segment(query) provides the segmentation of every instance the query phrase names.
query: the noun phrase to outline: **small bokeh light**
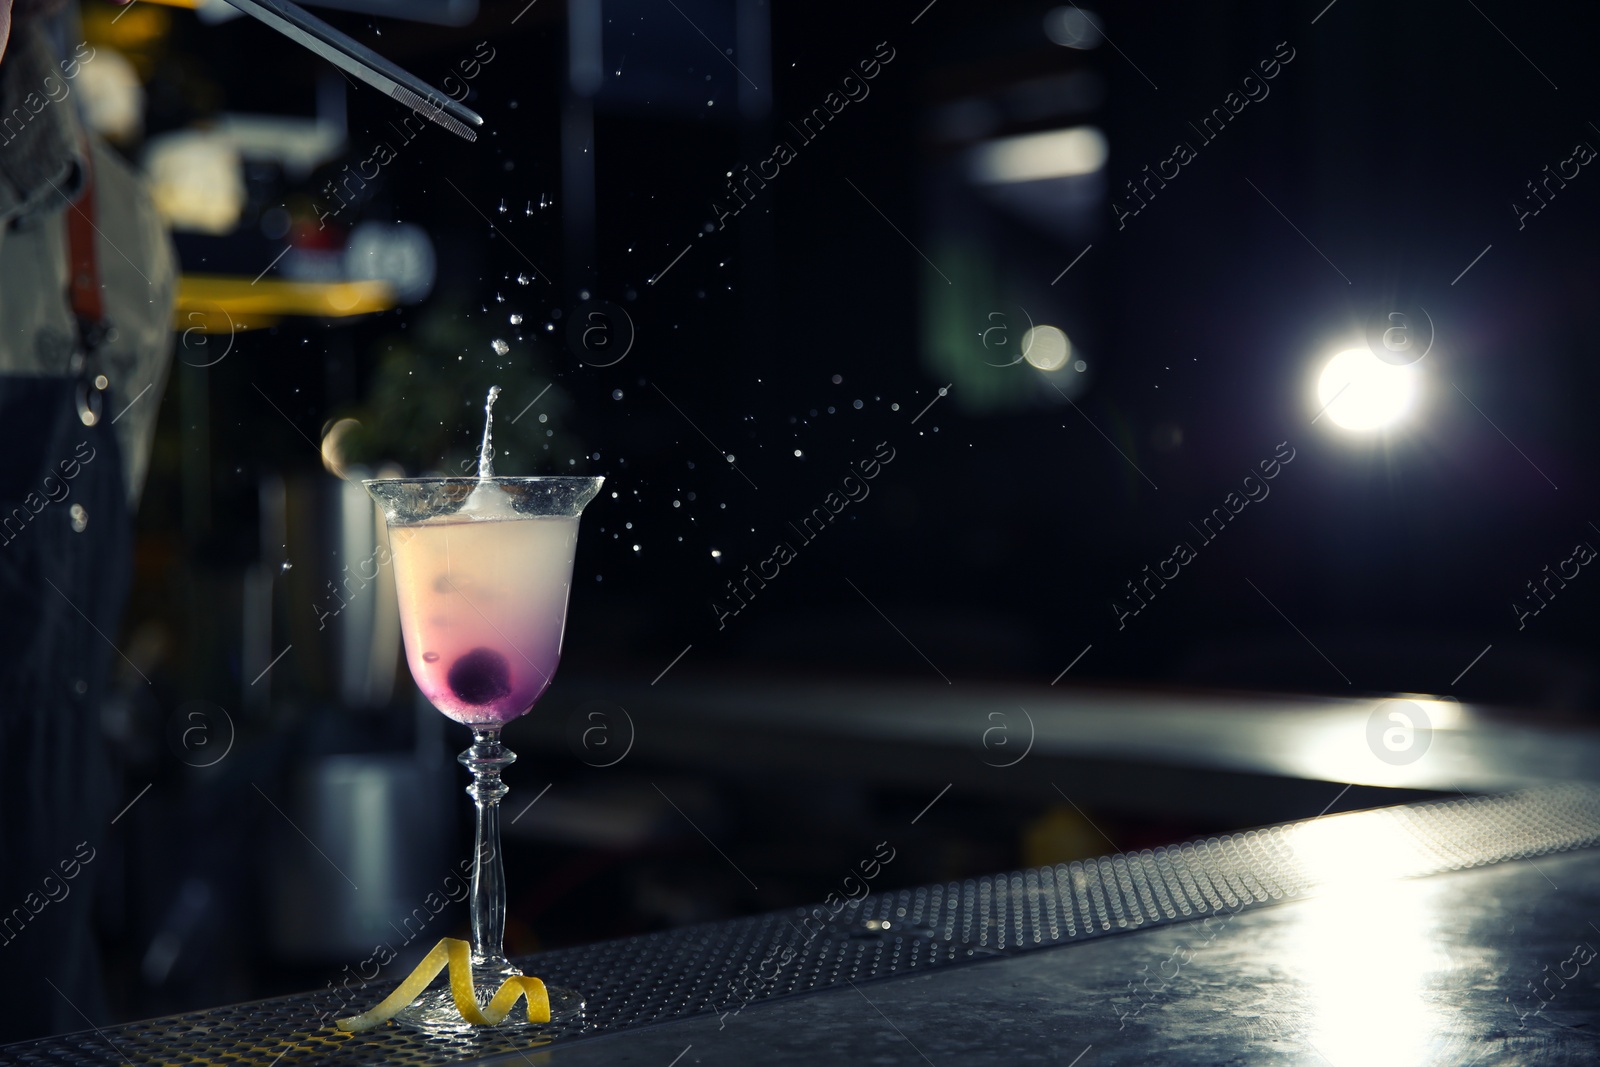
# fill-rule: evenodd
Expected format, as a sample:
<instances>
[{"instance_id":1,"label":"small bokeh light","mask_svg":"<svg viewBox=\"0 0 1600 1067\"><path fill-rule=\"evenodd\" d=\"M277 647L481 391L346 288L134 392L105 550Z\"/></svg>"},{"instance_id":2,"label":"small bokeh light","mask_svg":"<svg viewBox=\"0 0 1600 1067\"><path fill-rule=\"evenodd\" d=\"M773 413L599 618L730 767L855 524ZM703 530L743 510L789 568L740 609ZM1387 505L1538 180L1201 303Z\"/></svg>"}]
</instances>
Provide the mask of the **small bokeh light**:
<instances>
[{"instance_id":1,"label":"small bokeh light","mask_svg":"<svg viewBox=\"0 0 1600 1067\"><path fill-rule=\"evenodd\" d=\"M1413 407L1418 389L1418 372L1415 365L1398 366L1382 361L1366 348L1351 348L1337 353L1324 366L1317 381L1316 398L1320 413L1341 428L1358 432L1370 432L1392 425L1406 415Z\"/></svg>"}]
</instances>

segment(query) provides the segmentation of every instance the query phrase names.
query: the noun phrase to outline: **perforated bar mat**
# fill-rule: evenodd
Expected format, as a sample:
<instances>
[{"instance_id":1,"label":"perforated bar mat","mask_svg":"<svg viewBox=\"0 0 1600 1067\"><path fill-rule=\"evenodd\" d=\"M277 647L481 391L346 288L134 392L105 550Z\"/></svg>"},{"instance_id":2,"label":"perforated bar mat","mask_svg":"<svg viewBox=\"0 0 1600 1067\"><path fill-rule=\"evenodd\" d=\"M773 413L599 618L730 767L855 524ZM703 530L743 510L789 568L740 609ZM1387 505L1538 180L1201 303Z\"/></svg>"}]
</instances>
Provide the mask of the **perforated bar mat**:
<instances>
[{"instance_id":1,"label":"perforated bar mat","mask_svg":"<svg viewBox=\"0 0 1600 1067\"><path fill-rule=\"evenodd\" d=\"M583 1017L538 1037L489 1030L428 1035L392 1024L362 1035L341 1034L319 1019L331 1006L328 993L284 997L0 1047L0 1062L27 1064L242 1064L289 1067L311 1063L414 1065L448 1064L699 1013L732 1013L761 1000L1055 945L1292 899L1334 882L1420 876L1590 846L1600 842L1600 788L1565 786L1502 796L1439 801L1322 818L1159 849L866 896L830 915L830 908L797 909L540 954L517 962L551 984L581 991L588 1002ZM362 1010L380 998L400 976L388 975L337 1014Z\"/></svg>"}]
</instances>

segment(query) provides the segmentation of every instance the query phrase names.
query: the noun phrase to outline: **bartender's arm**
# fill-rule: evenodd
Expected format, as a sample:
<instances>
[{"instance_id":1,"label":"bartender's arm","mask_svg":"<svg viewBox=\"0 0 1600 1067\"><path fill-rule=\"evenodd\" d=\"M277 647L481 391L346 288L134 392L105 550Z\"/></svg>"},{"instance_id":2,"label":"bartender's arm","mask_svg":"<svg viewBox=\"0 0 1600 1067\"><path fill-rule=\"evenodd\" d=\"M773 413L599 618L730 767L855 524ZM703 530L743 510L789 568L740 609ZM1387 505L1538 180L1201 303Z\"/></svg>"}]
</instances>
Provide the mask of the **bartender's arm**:
<instances>
[{"instance_id":1,"label":"bartender's arm","mask_svg":"<svg viewBox=\"0 0 1600 1067\"><path fill-rule=\"evenodd\" d=\"M131 569L131 510L142 485L172 350L170 320L177 266L167 235L135 170L81 125L77 79L95 54L87 42L58 48L45 28L63 0L0 0L0 919L0 1005L0 1043L109 1022L93 918L100 887L117 884L119 844L131 824L112 828L112 817L128 800L101 723L117 671L134 671L110 647L120 628ZM70 895L40 896L42 877L71 869Z\"/></svg>"}]
</instances>

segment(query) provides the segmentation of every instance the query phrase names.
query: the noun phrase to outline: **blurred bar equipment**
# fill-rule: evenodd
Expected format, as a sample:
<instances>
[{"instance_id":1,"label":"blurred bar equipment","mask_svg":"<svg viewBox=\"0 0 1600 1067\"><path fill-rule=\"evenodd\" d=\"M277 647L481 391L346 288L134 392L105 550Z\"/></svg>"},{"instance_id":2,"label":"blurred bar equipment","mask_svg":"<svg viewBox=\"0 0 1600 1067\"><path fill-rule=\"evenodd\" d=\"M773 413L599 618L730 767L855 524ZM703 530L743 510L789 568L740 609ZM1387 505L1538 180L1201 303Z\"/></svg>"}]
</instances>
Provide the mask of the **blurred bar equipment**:
<instances>
[{"instance_id":1,"label":"blurred bar equipment","mask_svg":"<svg viewBox=\"0 0 1600 1067\"><path fill-rule=\"evenodd\" d=\"M312 603L312 611L291 617L288 638L319 653L300 660L313 666L314 688L335 703L309 717L290 763L284 809L294 825L280 824L270 846L271 941L280 955L293 962L353 961L368 956L380 941L399 949L431 914L423 905L447 877L458 806L442 751L444 722L419 695L395 703L395 685L401 633L383 520L357 479L367 472L351 470L344 479L324 475L294 480L287 486L290 545L311 543L296 556L316 561L293 587L292 604ZM428 945L448 930L429 930Z\"/></svg>"}]
</instances>

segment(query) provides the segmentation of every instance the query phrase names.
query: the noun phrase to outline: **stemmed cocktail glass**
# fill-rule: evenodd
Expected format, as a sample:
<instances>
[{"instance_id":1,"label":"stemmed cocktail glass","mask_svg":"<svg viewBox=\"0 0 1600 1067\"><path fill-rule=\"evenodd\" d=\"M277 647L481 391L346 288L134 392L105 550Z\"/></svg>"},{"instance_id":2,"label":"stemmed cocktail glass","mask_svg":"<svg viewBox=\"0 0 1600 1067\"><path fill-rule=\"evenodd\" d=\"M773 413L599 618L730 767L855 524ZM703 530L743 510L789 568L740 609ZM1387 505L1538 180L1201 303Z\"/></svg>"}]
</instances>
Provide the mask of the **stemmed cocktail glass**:
<instances>
[{"instance_id":1,"label":"stemmed cocktail glass","mask_svg":"<svg viewBox=\"0 0 1600 1067\"><path fill-rule=\"evenodd\" d=\"M472 970L480 999L487 999L505 978L520 973L503 954L506 896L500 849L500 803L508 791L500 773L517 758L499 739L504 724L530 711L551 680L559 659L581 510L600 492L601 477L492 477L487 431L479 478L375 479L363 483L382 509L388 527L406 655L414 680L439 711L472 729L473 744L457 758L474 776L466 790L476 803L476 848L470 900ZM447 989L426 994L396 1017L402 1021L432 1027L465 1025ZM551 989L553 1020L582 1006L576 995ZM520 1007L503 1026L527 1021Z\"/></svg>"}]
</instances>

